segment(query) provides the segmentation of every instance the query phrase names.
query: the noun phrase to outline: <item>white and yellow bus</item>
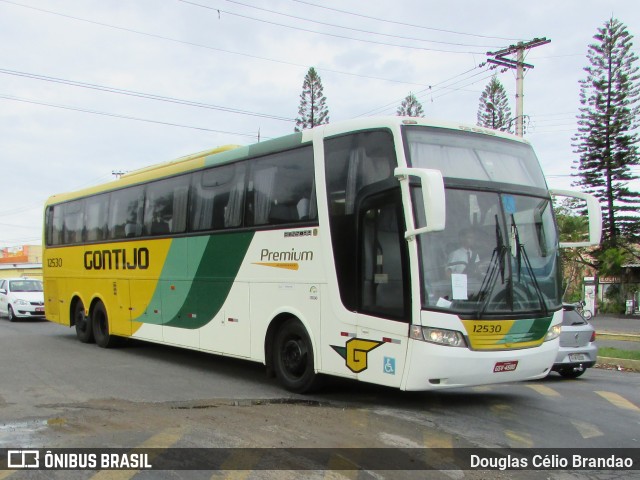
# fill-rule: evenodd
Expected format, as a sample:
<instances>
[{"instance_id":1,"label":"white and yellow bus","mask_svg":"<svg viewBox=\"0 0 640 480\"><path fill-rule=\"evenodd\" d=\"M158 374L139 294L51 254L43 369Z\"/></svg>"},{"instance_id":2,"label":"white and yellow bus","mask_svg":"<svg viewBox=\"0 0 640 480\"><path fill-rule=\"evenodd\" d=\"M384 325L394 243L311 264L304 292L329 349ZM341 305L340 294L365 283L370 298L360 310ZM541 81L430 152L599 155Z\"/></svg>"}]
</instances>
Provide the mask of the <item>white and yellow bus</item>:
<instances>
[{"instance_id":1,"label":"white and yellow bus","mask_svg":"<svg viewBox=\"0 0 640 480\"><path fill-rule=\"evenodd\" d=\"M424 390L532 379L546 375L556 356L562 311L558 237L549 190L532 147L517 137L493 131L405 117L362 119L328 125L248 146L219 148L129 173L110 183L49 198L45 208L43 261L46 315L49 320L74 327L79 340L110 348L121 336L262 362L289 391L308 392L323 373L409 390ZM591 236L582 244L597 244L601 228L600 210L592 196L559 192L588 200Z\"/></svg>"}]
</instances>

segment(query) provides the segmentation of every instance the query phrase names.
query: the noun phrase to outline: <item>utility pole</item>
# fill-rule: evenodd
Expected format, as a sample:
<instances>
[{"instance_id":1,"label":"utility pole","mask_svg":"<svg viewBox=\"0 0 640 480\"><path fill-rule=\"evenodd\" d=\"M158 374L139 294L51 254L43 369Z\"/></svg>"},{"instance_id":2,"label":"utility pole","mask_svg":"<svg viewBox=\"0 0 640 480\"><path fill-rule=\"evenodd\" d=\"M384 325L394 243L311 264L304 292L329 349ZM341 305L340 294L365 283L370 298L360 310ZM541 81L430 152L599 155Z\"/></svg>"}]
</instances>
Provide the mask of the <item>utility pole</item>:
<instances>
[{"instance_id":1,"label":"utility pole","mask_svg":"<svg viewBox=\"0 0 640 480\"><path fill-rule=\"evenodd\" d=\"M524 56L525 50L544 45L550 43L551 40L544 38L535 38L531 41L518 43L496 52L487 52L487 56L494 57L487 60L488 63L505 67L512 69L516 69L516 135L523 137L524 132L523 125L524 114L523 109L524 86L523 88L525 69L535 67L524 62ZM516 60L504 57L516 54Z\"/></svg>"}]
</instances>

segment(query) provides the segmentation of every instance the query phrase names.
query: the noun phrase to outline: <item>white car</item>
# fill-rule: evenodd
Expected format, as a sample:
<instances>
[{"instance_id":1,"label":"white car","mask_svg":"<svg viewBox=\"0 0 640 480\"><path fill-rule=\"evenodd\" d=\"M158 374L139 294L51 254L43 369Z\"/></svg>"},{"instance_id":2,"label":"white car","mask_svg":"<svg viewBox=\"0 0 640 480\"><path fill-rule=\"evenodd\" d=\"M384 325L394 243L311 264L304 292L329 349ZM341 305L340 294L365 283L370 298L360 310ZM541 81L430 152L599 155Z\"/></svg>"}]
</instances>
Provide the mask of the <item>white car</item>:
<instances>
[{"instance_id":1,"label":"white car","mask_svg":"<svg viewBox=\"0 0 640 480\"><path fill-rule=\"evenodd\" d=\"M0 316L7 316L11 322L21 318L36 318L45 319L43 285L40 280L27 278L0 279Z\"/></svg>"}]
</instances>

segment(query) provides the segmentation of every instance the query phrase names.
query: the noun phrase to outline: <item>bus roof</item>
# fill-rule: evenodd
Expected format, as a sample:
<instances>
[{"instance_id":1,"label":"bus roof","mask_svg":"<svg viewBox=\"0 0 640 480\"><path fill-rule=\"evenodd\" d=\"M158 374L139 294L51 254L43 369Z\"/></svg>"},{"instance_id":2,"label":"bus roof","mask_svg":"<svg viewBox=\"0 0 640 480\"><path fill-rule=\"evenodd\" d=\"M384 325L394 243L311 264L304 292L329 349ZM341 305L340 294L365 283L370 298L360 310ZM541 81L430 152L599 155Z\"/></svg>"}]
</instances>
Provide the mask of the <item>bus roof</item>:
<instances>
[{"instance_id":1,"label":"bus roof","mask_svg":"<svg viewBox=\"0 0 640 480\"><path fill-rule=\"evenodd\" d=\"M315 131L322 130L324 136L331 136L354 131L381 128L397 129L404 125L418 125L490 135L520 142L528 143L520 137L507 133L480 127L423 118L388 116L386 117L368 117L321 125L312 129L245 146L227 145L184 156L177 159L148 166L125 174L116 180L72 192L56 194L47 199L47 205L59 203L77 198L99 193L106 192L160 178L167 177L199 169L231 162L293 148L311 141Z\"/></svg>"}]
</instances>

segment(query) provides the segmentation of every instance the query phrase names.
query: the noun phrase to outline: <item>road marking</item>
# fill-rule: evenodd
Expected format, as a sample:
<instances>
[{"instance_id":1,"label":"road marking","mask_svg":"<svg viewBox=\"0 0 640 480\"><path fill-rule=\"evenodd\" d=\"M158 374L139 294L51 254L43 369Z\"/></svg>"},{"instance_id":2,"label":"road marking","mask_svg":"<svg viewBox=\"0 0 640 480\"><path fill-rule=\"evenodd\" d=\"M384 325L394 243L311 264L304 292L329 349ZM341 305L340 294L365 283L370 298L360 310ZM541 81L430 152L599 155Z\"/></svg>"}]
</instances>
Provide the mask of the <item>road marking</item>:
<instances>
[{"instance_id":1,"label":"road marking","mask_svg":"<svg viewBox=\"0 0 640 480\"><path fill-rule=\"evenodd\" d=\"M640 408L620 395L612 392L600 391L596 391L596 393L604 398L615 406L619 408L633 411L640 412Z\"/></svg>"},{"instance_id":2,"label":"road marking","mask_svg":"<svg viewBox=\"0 0 640 480\"><path fill-rule=\"evenodd\" d=\"M562 396L560 393L553 389L544 385L536 384L528 384L527 387L530 388L538 393L547 397L552 397L557 398Z\"/></svg>"},{"instance_id":3,"label":"road marking","mask_svg":"<svg viewBox=\"0 0 640 480\"><path fill-rule=\"evenodd\" d=\"M184 432L182 428L169 428L149 438L135 448L144 449L156 449L154 453L150 453L148 458L151 465L154 458L165 450L173 445L183 436ZM140 470L102 470L90 478L93 480L128 480L132 478L140 472Z\"/></svg>"},{"instance_id":4,"label":"road marking","mask_svg":"<svg viewBox=\"0 0 640 480\"><path fill-rule=\"evenodd\" d=\"M451 435L432 430L429 430L423 434L423 443L426 448L436 448L449 449L453 448L453 438Z\"/></svg>"},{"instance_id":5,"label":"road marking","mask_svg":"<svg viewBox=\"0 0 640 480\"><path fill-rule=\"evenodd\" d=\"M509 442L509 446L513 448L520 448L522 447L527 448L531 448L535 445L529 434L525 433L520 433L510 430L505 430L505 435Z\"/></svg>"},{"instance_id":6,"label":"road marking","mask_svg":"<svg viewBox=\"0 0 640 480\"><path fill-rule=\"evenodd\" d=\"M331 479L336 478L336 473L339 473L338 478L357 479L361 468L358 464L339 455L332 455L328 462L327 469L324 474L324 478ZM351 456L356 460L357 460L358 455L355 454Z\"/></svg>"},{"instance_id":7,"label":"road marking","mask_svg":"<svg viewBox=\"0 0 640 480\"><path fill-rule=\"evenodd\" d=\"M604 435L596 426L587 422L576 420L570 420L570 421L578 431L584 439L592 438Z\"/></svg>"},{"instance_id":8,"label":"road marking","mask_svg":"<svg viewBox=\"0 0 640 480\"><path fill-rule=\"evenodd\" d=\"M257 450L240 449L231 455L220 465L219 471L234 470L226 472L222 478L229 480L243 480L249 477L250 474L253 473L253 469L239 470L235 470L240 462L243 466L253 467L259 462L263 455ZM219 472L210 477L214 479L220 478Z\"/></svg>"}]
</instances>

